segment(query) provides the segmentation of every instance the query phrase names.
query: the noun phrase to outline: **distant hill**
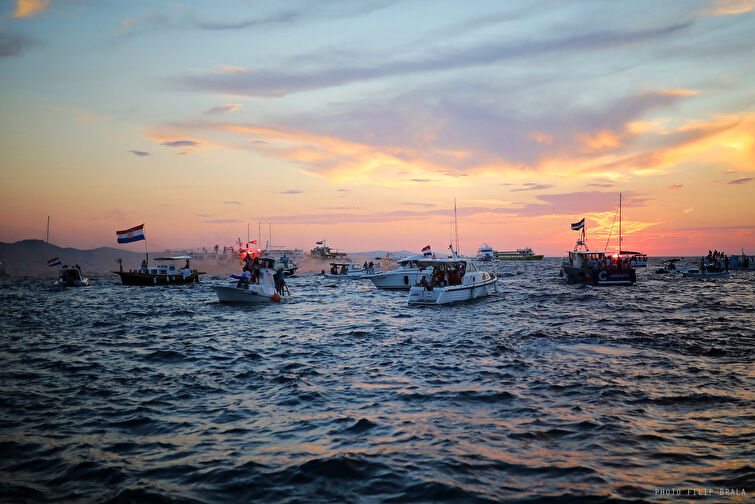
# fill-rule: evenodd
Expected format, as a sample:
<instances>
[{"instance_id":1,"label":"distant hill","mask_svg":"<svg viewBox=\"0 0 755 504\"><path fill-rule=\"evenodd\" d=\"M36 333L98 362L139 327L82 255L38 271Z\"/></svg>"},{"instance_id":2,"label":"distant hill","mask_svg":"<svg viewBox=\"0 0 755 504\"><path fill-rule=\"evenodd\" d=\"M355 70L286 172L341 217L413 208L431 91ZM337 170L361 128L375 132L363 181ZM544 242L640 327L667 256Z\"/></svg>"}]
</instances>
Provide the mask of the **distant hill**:
<instances>
[{"instance_id":1,"label":"distant hill","mask_svg":"<svg viewBox=\"0 0 755 504\"><path fill-rule=\"evenodd\" d=\"M138 267L144 257L143 253L127 251L110 247L104 247L88 250L84 250L72 248L64 248L38 240L25 240L14 243L0 243L0 260L4 265L6 274L12 276L24 276L57 277L60 267L47 267L47 261L55 257L59 257L63 264L79 264L85 274L103 274L117 268L116 258L123 258L124 268L133 267Z\"/></svg>"}]
</instances>

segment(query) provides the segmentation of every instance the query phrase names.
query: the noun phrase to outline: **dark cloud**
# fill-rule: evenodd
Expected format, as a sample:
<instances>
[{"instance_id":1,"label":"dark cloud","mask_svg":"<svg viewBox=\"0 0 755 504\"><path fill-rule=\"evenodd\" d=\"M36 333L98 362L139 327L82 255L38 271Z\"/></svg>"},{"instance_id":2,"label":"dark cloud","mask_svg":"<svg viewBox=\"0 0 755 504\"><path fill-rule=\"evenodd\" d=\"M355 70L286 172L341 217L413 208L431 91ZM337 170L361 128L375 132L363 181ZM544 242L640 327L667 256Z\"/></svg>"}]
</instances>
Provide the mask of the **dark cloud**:
<instances>
[{"instance_id":1,"label":"dark cloud","mask_svg":"<svg viewBox=\"0 0 755 504\"><path fill-rule=\"evenodd\" d=\"M587 184L587 187L592 187L607 188L615 186L615 183L606 182L604 183L593 183Z\"/></svg>"},{"instance_id":2,"label":"dark cloud","mask_svg":"<svg viewBox=\"0 0 755 504\"><path fill-rule=\"evenodd\" d=\"M401 203L402 205L413 206L431 208L436 206L437 205L427 203L411 202L403 202Z\"/></svg>"},{"instance_id":3,"label":"dark cloud","mask_svg":"<svg viewBox=\"0 0 755 504\"><path fill-rule=\"evenodd\" d=\"M243 222L237 219L216 219L212 220L205 220L201 221L202 223L213 224L223 224L234 223L238 223Z\"/></svg>"},{"instance_id":4,"label":"dark cloud","mask_svg":"<svg viewBox=\"0 0 755 504\"><path fill-rule=\"evenodd\" d=\"M431 179L417 178L414 178L410 179L410 181L418 183L424 183L431 182Z\"/></svg>"},{"instance_id":5,"label":"dark cloud","mask_svg":"<svg viewBox=\"0 0 755 504\"><path fill-rule=\"evenodd\" d=\"M149 152L134 150L133 150L128 151L134 154L134 155L142 157L147 156L151 155L150 154Z\"/></svg>"},{"instance_id":6,"label":"dark cloud","mask_svg":"<svg viewBox=\"0 0 755 504\"><path fill-rule=\"evenodd\" d=\"M241 104L227 104L225 105L216 106L204 112L204 115L217 115L225 113L234 111L241 107Z\"/></svg>"},{"instance_id":7,"label":"dark cloud","mask_svg":"<svg viewBox=\"0 0 755 504\"><path fill-rule=\"evenodd\" d=\"M250 143L258 145L264 145L268 143L268 142L261 140L253 140L255 141L250 141Z\"/></svg>"},{"instance_id":8,"label":"dark cloud","mask_svg":"<svg viewBox=\"0 0 755 504\"><path fill-rule=\"evenodd\" d=\"M200 144L194 141L186 140L177 140L175 141L166 141L161 143L161 145L169 147L187 147L196 146Z\"/></svg>"},{"instance_id":9,"label":"dark cloud","mask_svg":"<svg viewBox=\"0 0 755 504\"><path fill-rule=\"evenodd\" d=\"M304 192L302 191L293 189L289 189L291 190L288 190L280 192L280 194L300 194Z\"/></svg>"},{"instance_id":10,"label":"dark cloud","mask_svg":"<svg viewBox=\"0 0 755 504\"><path fill-rule=\"evenodd\" d=\"M668 186L667 189L675 191L679 191L683 186L683 184L676 184L674 185Z\"/></svg>"},{"instance_id":11,"label":"dark cloud","mask_svg":"<svg viewBox=\"0 0 755 504\"><path fill-rule=\"evenodd\" d=\"M746 178L741 178L733 180L728 182L728 184L744 184L748 183L753 180L755 180L751 177L744 177Z\"/></svg>"},{"instance_id":12,"label":"dark cloud","mask_svg":"<svg viewBox=\"0 0 755 504\"><path fill-rule=\"evenodd\" d=\"M22 36L13 34L0 32L0 59L18 55L22 53L24 49L34 44L30 39Z\"/></svg>"},{"instance_id":13,"label":"dark cloud","mask_svg":"<svg viewBox=\"0 0 755 504\"><path fill-rule=\"evenodd\" d=\"M190 90L242 95L275 97L297 92L330 87L349 83L408 74L452 70L476 66L495 64L511 59L528 58L549 54L603 49L638 44L670 36L688 27L692 23L681 23L672 25L635 31L597 31L544 40L534 39L512 44L490 44L456 50L450 49L415 60L391 60L384 63L365 66L340 65L309 73L270 70L266 71L222 73L212 73L183 77L177 81L178 86Z\"/></svg>"},{"instance_id":14,"label":"dark cloud","mask_svg":"<svg viewBox=\"0 0 755 504\"><path fill-rule=\"evenodd\" d=\"M524 183L523 187L510 190L513 192L523 191L540 190L544 190L553 187L553 185L549 184Z\"/></svg>"},{"instance_id":15,"label":"dark cloud","mask_svg":"<svg viewBox=\"0 0 755 504\"><path fill-rule=\"evenodd\" d=\"M228 205L242 205L242 202L237 201L233 200L231 201L224 201L223 204Z\"/></svg>"}]
</instances>

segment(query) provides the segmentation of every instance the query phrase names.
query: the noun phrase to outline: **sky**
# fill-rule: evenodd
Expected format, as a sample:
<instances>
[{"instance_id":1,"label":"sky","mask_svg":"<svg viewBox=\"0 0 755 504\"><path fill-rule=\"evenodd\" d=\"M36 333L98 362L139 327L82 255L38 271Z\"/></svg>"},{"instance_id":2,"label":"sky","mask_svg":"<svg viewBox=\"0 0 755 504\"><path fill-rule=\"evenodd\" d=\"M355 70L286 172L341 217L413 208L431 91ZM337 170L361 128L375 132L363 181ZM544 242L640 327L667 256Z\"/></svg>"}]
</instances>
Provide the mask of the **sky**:
<instances>
[{"instance_id":1,"label":"sky","mask_svg":"<svg viewBox=\"0 0 755 504\"><path fill-rule=\"evenodd\" d=\"M461 251L472 255L483 242L501 251L529 246L537 252L559 257L572 248L577 237L569 224L586 218L587 243L593 250L617 249L617 206L622 193L623 248L655 255L701 255L710 249L755 252L755 0L654 2L554 1L264 1L192 2L61 0L0 1L0 242L45 238L47 216L51 217L51 243L80 249L116 245L115 231L144 223L150 250L234 244L237 237L267 240L271 230L273 245L310 249L318 239L346 251L446 249L451 238L453 206L456 199Z\"/></svg>"}]
</instances>

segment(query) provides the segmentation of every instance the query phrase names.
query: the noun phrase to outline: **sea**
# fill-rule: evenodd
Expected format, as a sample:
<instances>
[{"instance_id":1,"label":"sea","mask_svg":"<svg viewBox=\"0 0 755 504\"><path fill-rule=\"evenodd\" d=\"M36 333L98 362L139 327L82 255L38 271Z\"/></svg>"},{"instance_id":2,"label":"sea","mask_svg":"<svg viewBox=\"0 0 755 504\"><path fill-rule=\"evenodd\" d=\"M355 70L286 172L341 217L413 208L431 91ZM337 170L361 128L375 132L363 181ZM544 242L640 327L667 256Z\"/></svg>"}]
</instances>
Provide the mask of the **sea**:
<instances>
[{"instance_id":1,"label":"sea","mask_svg":"<svg viewBox=\"0 0 755 504\"><path fill-rule=\"evenodd\" d=\"M334 281L311 273L288 279L291 295L271 306L220 305L210 284L227 284L227 277L205 276L200 284L160 287L123 287L116 275L91 278L89 288L57 288L48 280L15 278L0 280L0 502L276 503L363 502L373 503L434 502L467 503L754 502L755 483L755 272L733 271L729 279L702 280L655 272L661 261L653 258L632 287L598 287L566 284L559 276L559 258L531 262L499 262L481 265L500 276L497 295L451 306L407 306L407 293L376 290L368 280Z\"/></svg>"}]
</instances>

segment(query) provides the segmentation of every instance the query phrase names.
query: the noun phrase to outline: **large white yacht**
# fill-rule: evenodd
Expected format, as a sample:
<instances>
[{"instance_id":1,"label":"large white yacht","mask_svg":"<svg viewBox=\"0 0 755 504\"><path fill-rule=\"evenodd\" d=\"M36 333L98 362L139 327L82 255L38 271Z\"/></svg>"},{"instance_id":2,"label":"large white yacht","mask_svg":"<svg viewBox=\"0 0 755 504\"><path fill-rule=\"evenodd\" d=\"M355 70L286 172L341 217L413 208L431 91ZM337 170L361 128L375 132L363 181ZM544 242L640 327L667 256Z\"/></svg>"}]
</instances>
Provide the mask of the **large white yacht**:
<instances>
[{"instance_id":1,"label":"large white yacht","mask_svg":"<svg viewBox=\"0 0 755 504\"><path fill-rule=\"evenodd\" d=\"M424 259L417 262L419 267L433 267L433 273L429 281L423 277L420 282L410 288L408 299L408 304L446 304L488 296L498 291L496 276L487 272L479 271L471 260L462 259L457 256L452 247L449 247L451 251L451 258L445 259Z\"/></svg>"},{"instance_id":2,"label":"large white yacht","mask_svg":"<svg viewBox=\"0 0 755 504\"><path fill-rule=\"evenodd\" d=\"M494 258L494 251L492 247L486 243L478 249L477 256L477 260L484 261L492 261Z\"/></svg>"},{"instance_id":3,"label":"large white yacht","mask_svg":"<svg viewBox=\"0 0 755 504\"><path fill-rule=\"evenodd\" d=\"M423 277L429 282L433 270L432 266L419 266L419 261L424 261L432 258L432 254L428 255L417 254L417 255L406 257L398 261L398 267L394 270L363 276L370 279L377 288L384 289L409 290L412 286L419 283Z\"/></svg>"}]
</instances>

